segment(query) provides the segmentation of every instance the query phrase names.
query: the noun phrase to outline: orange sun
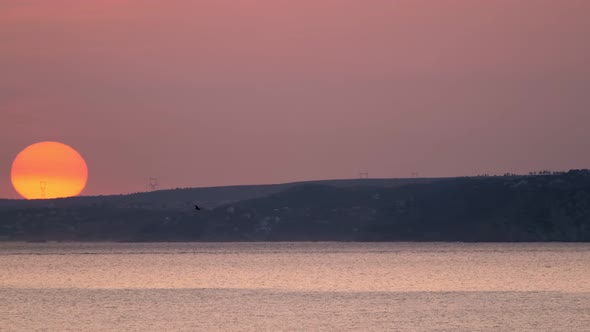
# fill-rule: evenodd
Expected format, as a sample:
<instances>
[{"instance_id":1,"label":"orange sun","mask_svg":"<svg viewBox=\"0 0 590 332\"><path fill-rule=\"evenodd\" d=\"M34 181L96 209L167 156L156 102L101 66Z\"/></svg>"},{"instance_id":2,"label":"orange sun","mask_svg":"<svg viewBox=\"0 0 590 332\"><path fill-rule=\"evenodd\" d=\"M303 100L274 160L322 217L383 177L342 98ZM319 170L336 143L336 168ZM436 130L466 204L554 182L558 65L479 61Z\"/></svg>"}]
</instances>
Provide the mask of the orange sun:
<instances>
[{"instance_id":1,"label":"orange sun","mask_svg":"<svg viewBox=\"0 0 590 332\"><path fill-rule=\"evenodd\" d=\"M88 171L86 163L79 153L72 148L64 144L56 142L47 141L30 145L18 154L13 163L11 173L11 181L16 191L22 196L27 199L44 199L75 196L79 194L84 188L86 184L88 175Z\"/></svg>"}]
</instances>

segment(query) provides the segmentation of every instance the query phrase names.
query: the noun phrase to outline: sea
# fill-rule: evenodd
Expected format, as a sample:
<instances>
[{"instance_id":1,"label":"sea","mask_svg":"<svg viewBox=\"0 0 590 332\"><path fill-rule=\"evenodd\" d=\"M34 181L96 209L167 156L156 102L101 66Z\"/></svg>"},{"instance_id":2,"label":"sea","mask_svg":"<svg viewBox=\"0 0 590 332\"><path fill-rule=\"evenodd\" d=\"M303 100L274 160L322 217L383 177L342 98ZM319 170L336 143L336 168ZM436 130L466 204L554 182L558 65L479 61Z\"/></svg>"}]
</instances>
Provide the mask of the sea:
<instances>
[{"instance_id":1,"label":"sea","mask_svg":"<svg viewBox=\"0 0 590 332\"><path fill-rule=\"evenodd\" d=\"M499 244L495 243L273 243L20 243L0 243L0 331L590 331L590 244L542 243Z\"/></svg>"}]
</instances>

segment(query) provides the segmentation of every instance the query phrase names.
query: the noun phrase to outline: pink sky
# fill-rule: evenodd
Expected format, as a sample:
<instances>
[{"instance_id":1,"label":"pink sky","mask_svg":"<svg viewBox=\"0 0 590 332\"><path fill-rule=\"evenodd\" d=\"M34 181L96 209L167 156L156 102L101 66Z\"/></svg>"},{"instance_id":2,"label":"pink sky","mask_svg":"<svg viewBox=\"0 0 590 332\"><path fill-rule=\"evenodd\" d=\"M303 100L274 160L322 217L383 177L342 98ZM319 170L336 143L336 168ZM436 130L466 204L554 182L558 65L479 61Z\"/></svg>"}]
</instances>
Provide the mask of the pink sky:
<instances>
[{"instance_id":1,"label":"pink sky","mask_svg":"<svg viewBox=\"0 0 590 332\"><path fill-rule=\"evenodd\" d=\"M76 148L88 162L89 180L84 195L137 192L147 190L147 177L159 177L163 188L283 182L312 179L356 177L359 171L367 171L371 177L408 177L415 171L424 176L449 176L551 169L590 168L590 0L457 1L379 0L146 1L10 0L0 2L0 197L18 198L10 183L10 166L17 153L28 145L43 140L57 140Z\"/></svg>"}]
</instances>

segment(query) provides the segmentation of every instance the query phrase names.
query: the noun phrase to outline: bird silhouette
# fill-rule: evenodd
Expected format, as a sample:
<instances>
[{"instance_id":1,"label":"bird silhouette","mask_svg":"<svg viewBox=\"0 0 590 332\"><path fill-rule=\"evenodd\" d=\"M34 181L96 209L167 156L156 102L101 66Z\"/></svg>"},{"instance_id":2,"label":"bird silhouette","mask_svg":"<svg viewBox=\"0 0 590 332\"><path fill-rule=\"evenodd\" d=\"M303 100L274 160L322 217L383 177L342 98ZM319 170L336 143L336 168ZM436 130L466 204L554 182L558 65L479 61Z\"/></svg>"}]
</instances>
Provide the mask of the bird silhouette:
<instances>
[{"instance_id":1,"label":"bird silhouette","mask_svg":"<svg viewBox=\"0 0 590 332\"><path fill-rule=\"evenodd\" d=\"M197 205L195 203L194 207L195 205L195 210L201 210L201 208Z\"/></svg>"}]
</instances>

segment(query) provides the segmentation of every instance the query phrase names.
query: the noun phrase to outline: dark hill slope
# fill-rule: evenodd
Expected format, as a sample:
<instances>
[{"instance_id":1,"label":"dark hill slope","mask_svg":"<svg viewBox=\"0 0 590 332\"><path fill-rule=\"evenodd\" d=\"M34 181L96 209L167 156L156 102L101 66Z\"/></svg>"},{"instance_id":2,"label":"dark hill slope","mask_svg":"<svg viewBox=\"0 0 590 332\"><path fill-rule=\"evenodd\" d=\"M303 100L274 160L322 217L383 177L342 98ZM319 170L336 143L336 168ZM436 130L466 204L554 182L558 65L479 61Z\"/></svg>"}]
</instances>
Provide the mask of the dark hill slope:
<instances>
[{"instance_id":1,"label":"dark hill slope","mask_svg":"<svg viewBox=\"0 0 590 332\"><path fill-rule=\"evenodd\" d=\"M230 208L231 213L228 219L227 211L216 210L215 218L222 221L218 224L239 227L238 233L246 239L286 240L299 239L323 240L328 239L370 241L590 241L590 176L559 176L521 178L470 178L446 180L428 184L416 184L393 188L340 188L312 185L295 188L272 196L244 202Z\"/></svg>"},{"instance_id":2,"label":"dark hill slope","mask_svg":"<svg viewBox=\"0 0 590 332\"><path fill-rule=\"evenodd\" d=\"M102 207L159 210L171 210L184 211L192 208L192 203L197 203L201 206L211 209L221 205L228 204L239 201L262 197L273 194L304 184L322 184L337 187L369 186L380 187L386 187L397 186L414 183L429 183L439 180L434 178L413 178L411 179L367 179L333 180L312 181L266 185L251 185L216 187L192 188L182 188L130 194L126 195L88 196L48 200L14 200L0 199L0 210L43 208L59 208Z\"/></svg>"},{"instance_id":3,"label":"dark hill slope","mask_svg":"<svg viewBox=\"0 0 590 332\"><path fill-rule=\"evenodd\" d=\"M562 175L474 178L458 178L393 186L376 185L362 182L355 186L320 183L294 184L283 187L281 191L271 192L253 199L238 200L201 211L171 207L147 208L106 204L62 207L16 208L0 210L0 237L6 240L128 241L402 241L590 241L590 171L571 171Z\"/></svg>"}]
</instances>

